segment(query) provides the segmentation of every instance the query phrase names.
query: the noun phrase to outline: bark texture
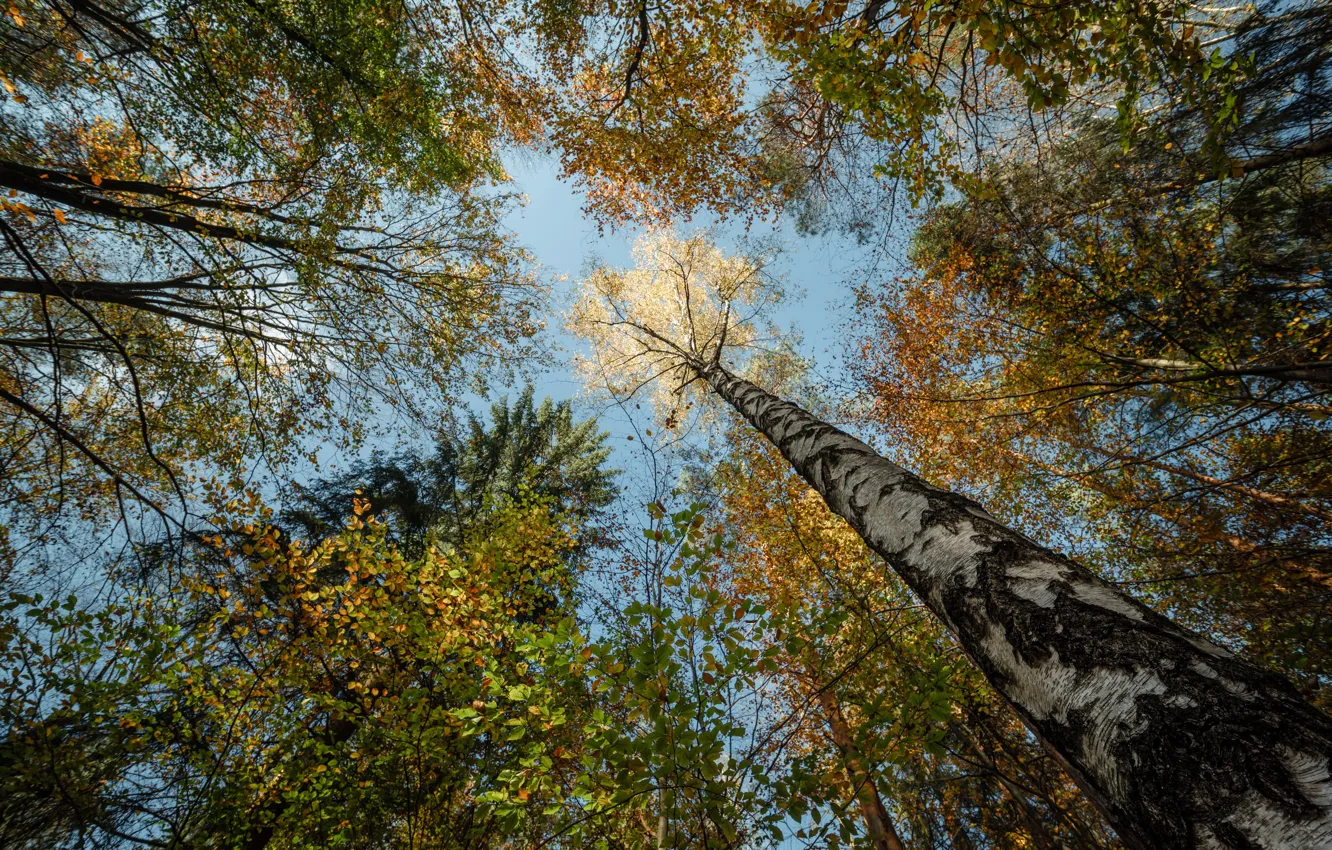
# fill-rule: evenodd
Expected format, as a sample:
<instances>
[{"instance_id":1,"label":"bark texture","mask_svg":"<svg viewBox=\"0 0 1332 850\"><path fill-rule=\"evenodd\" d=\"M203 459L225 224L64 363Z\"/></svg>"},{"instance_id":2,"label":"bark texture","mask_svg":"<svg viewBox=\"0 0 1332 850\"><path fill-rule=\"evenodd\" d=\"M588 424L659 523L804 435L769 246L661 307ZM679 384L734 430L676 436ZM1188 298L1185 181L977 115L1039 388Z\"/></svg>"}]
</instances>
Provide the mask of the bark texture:
<instances>
[{"instance_id":1,"label":"bark texture","mask_svg":"<svg viewBox=\"0 0 1332 850\"><path fill-rule=\"evenodd\" d=\"M947 626L977 666L1069 772L1131 848L1332 848L1332 720L1305 701L1284 678L1251 664L1171 622L1073 562L1008 529L969 499L931 486L838 429L714 365L700 370L712 388L773 442L792 465L926 603Z\"/></svg>"},{"instance_id":2,"label":"bark texture","mask_svg":"<svg viewBox=\"0 0 1332 850\"><path fill-rule=\"evenodd\" d=\"M869 768L855 745L851 730L833 693L826 688L818 692L818 701L827 719L834 743L842 759L848 783L866 824L866 830L870 845L876 850L907 850L888 813Z\"/></svg>"}]
</instances>

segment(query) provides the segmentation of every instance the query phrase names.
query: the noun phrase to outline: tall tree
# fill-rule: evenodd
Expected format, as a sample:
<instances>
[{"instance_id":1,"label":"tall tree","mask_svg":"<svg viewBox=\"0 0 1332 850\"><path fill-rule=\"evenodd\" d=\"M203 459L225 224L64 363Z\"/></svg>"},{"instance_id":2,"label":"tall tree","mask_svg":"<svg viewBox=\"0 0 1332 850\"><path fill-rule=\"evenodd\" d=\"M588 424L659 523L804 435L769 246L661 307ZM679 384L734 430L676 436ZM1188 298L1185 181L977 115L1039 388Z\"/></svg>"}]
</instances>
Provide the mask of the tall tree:
<instances>
[{"instance_id":1,"label":"tall tree","mask_svg":"<svg viewBox=\"0 0 1332 850\"><path fill-rule=\"evenodd\" d=\"M0 654L10 675L0 693L0 778L7 800L0 812L0 833L7 845L64 847L85 835L99 846L266 847L319 841L469 848L507 837L556 833L578 817L586 783L605 778L582 767L581 729L597 701L579 674L576 575L596 537L586 525L615 493L596 422L574 422L569 404L534 403L529 389L515 404L497 403L489 426L472 416L468 440L441 443L435 464L381 461L366 468L402 486L356 494L359 474L312 487L325 497L278 522L254 495L215 489L218 533L206 535L156 581L134 581L107 600L10 596L0 627ZM587 829L615 829L616 805ZM288 531L303 524L314 539L301 542ZM621 743L621 729L607 726L607 746Z\"/></svg>"},{"instance_id":2,"label":"tall tree","mask_svg":"<svg viewBox=\"0 0 1332 850\"><path fill-rule=\"evenodd\" d=\"M570 402L555 403L547 397L537 406L530 386L511 404L505 399L492 405L489 424L469 413L462 439L442 434L429 457L413 452L391 457L378 454L340 476L300 487L295 503L282 517L316 538L337 528L354 503L364 502L374 514L382 517L398 545L407 553L420 553L430 540L457 546L465 537L468 527L501 502L528 494L553 500L557 509L586 523L611 503L615 493L614 477L618 471L605 467L610 451L594 419L575 422Z\"/></svg>"},{"instance_id":3,"label":"tall tree","mask_svg":"<svg viewBox=\"0 0 1332 850\"><path fill-rule=\"evenodd\" d=\"M1137 5L1096 0L1075 3L857 2L704 2L576 4L568 22L541 41L555 80L553 135L568 173L588 188L590 209L606 220L677 220L700 208L722 213L770 211L836 184L850 153L863 152L865 173L904 183L914 197L937 196L945 178L959 178L1002 133L996 128L1073 99L1118 115L1127 138L1137 127L1141 113L1171 102L1190 106L1215 141L1230 128L1236 109L1233 87L1242 75L1245 56L1212 43L1218 23L1231 26L1238 12L1186 3Z\"/></svg>"},{"instance_id":4,"label":"tall tree","mask_svg":"<svg viewBox=\"0 0 1332 850\"><path fill-rule=\"evenodd\" d=\"M959 653L955 643L845 521L835 516L772 446L751 439L746 424L737 422L727 430L726 457L716 474L724 508L721 524L738 542L716 579L738 598L760 599L780 628L776 641L785 662L783 686L807 723L799 727L819 781L807 794L844 793L864 823L863 833L876 846L941 846L951 842L962 846L1100 848L1112 842L1107 828L1064 774L1033 744L1019 721Z\"/></svg>"},{"instance_id":5,"label":"tall tree","mask_svg":"<svg viewBox=\"0 0 1332 850\"><path fill-rule=\"evenodd\" d=\"M33 674L6 681L3 743L5 801L0 826L7 846L262 848L343 842L355 845L474 847L524 830L499 821L485 795L515 785L514 806L533 809L525 827L538 832L559 782L572 780L579 747L571 725L587 706L585 689L567 676L574 632L567 598L551 605L549 587L568 586L566 554L574 543L566 522L543 503L510 504L491 514L461 549L404 559L360 506L343 530L308 548L285 540L265 521L234 526L237 546L199 552L199 572L187 577L180 598L97 607L27 597L27 623L7 615L3 650L7 670L29 667ZM521 760L558 759L561 769L536 778L543 786L521 782ZM43 652L43 631L60 639L54 655Z\"/></svg>"},{"instance_id":6,"label":"tall tree","mask_svg":"<svg viewBox=\"0 0 1332 850\"><path fill-rule=\"evenodd\" d=\"M1126 154L1102 122L1090 120L1035 159L1016 158L987 172L959 202L930 211L914 238L909 270L895 280L860 288L867 415L936 481L971 492L986 492L999 513L1079 548L1108 574L1135 584L1184 621L1291 675L1309 696L1326 698L1326 612L1329 600L1328 403L1328 166L1328 9L1312 5L1240 35L1239 45L1265 58L1243 87L1247 108L1227 150L1242 173L1217 183L1198 164L1199 132L1188 112L1166 112L1155 121L1151 137ZM1063 507L1071 497L1086 507L1075 516Z\"/></svg>"},{"instance_id":7,"label":"tall tree","mask_svg":"<svg viewBox=\"0 0 1332 850\"><path fill-rule=\"evenodd\" d=\"M38 2L11 3L0 23L0 78L10 94L0 119L0 184L9 192L0 215L0 405L10 455L6 502L38 511L61 500L91 511L117 496L155 503L183 495L187 467L236 474L256 460L282 464L316 431L355 441L372 409L385 403L419 418L468 358L500 356L534 329L529 315L535 288L525 257L499 225L509 198L481 187L504 176L493 153L497 144L532 138L534 119L516 105L525 80L499 45L504 10L497 8L485 39L470 30L468 7L355 0L301 7L265 2Z\"/></svg>"},{"instance_id":8,"label":"tall tree","mask_svg":"<svg viewBox=\"0 0 1332 850\"><path fill-rule=\"evenodd\" d=\"M703 383L774 444L790 464L902 579L946 626L987 679L1066 768L1130 847L1187 847L1203 841L1229 847L1318 845L1332 838L1328 764L1332 756L1332 719L1310 706L1286 680L1188 632L1073 561L1007 528L966 497L933 487L848 434L733 374L722 363L730 337L744 341L746 333L730 324L733 308L762 297L761 286L739 292L725 279L710 281L678 262L648 269L659 282L655 301L672 309L636 313L627 307L644 293L626 293L609 274L588 279L573 320L587 329L604 365L630 369L668 366L690 384Z\"/></svg>"}]
</instances>

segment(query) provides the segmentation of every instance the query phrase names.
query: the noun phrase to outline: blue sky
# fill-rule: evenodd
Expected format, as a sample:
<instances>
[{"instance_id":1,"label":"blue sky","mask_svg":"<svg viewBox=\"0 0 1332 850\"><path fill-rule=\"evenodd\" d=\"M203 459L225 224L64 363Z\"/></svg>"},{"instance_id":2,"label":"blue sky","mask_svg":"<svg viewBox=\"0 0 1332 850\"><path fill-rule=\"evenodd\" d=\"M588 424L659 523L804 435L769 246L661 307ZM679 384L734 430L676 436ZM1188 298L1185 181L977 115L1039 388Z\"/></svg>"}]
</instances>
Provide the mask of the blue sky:
<instances>
[{"instance_id":1,"label":"blue sky","mask_svg":"<svg viewBox=\"0 0 1332 850\"><path fill-rule=\"evenodd\" d=\"M583 197L575 187L558 179L558 163L546 158L521 161L509 167L517 189L528 197L528 203L509 216L508 224L541 265L544 276L556 281L547 323L551 336L568 352L579 343L561 332L559 310L589 259L595 257L614 266L629 266L631 245L641 231L634 228L603 232L582 211ZM864 277L869 252L849 239L833 235L811 236L797 234L789 221L753 223L748 238L778 237L785 248L775 270L785 278L791 297L777 317L781 324L797 327L803 338L803 353L814 358L819 373L831 378L837 376L845 323L850 317L850 284ZM535 382L539 394L561 399L578 397L582 388L566 362L553 362ZM712 227L722 247L733 247L746 237L743 223L705 219L677 226L682 233L701 227ZM614 422L605 423L615 432Z\"/></svg>"},{"instance_id":2,"label":"blue sky","mask_svg":"<svg viewBox=\"0 0 1332 850\"><path fill-rule=\"evenodd\" d=\"M524 154L507 164L513 183L501 188L525 194L528 203L514 210L505 221L521 245L532 253L553 293L544 315L547 342L558 349L548 362L530 365L516 387L492 386L489 398L465 391L456 400L476 414L486 416L491 403L504 396L515 397L524 379L532 381L538 398L573 399L578 418L596 417L612 437L613 465L627 471L630 479L643 465L642 445L625 439L635 431L621 411L587 397L568 360L581 343L564 332L562 314L574 284L593 257L620 268L631 264L630 249L641 229L599 230L596 221L584 214L582 192L558 178L559 164L552 158ZM830 387L830 397L842 397L845 374L841 364L847 323L851 321L851 285L870 276L871 250L839 235L808 236L797 233L790 220L753 222L747 234L743 222L722 222L705 218L677 226L682 233L707 226L723 249L736 247L742 239L779 239L784 251L771 271L783 277L790 297L775 319L782 325L797 328L802 339L802 353L814 362L815 376ZM321 469L311 469L308 477L335 474L358 457L364 459L372 450L397 451L410 446L429 451L431 436L393 416L374 424L380 432L351 456L328 443L317 447Z\"/></svg>"}]
</instances>

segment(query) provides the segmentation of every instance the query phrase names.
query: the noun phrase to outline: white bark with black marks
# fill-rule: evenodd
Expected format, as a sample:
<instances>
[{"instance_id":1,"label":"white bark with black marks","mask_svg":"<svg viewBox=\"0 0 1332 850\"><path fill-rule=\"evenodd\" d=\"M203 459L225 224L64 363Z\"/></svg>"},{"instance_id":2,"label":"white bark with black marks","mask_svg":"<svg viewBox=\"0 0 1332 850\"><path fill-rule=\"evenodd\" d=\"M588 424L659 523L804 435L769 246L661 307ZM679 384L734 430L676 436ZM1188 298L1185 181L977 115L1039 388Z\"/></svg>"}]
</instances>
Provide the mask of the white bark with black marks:
<instances>
[{"instance_id":1,"label":"white bark with black marks","mask_svg":"<svg viewBox=\"0 0 1332 850\"><path fill-rule=\"evenodd\" d=\"M714 365L701 370L712 388L773 442L792 465L933 610L987 678L1058 758L1131 848L1332 848L1332 720L1305 701L1284 678L1247 662L1171 622L1073 562L1008 529L971 500L931 486L834 427Z\"/></svg>"}]
</instances>

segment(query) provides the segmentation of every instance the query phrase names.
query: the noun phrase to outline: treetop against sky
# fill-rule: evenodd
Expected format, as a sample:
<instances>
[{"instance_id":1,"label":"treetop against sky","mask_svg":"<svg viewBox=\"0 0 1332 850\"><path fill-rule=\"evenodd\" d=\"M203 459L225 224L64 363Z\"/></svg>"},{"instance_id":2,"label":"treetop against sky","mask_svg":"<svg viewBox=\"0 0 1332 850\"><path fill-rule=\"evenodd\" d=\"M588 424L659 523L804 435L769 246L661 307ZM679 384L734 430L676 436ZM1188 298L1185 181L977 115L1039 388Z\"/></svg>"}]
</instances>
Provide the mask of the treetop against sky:
<instances>
[{"instance_id":1,"label":"treetop against sky","mask_svg":"<svg viewBox=\"0 0 1332 850\"><path fill-rule=\"evenodd\" d=\"M0 10L0 846L29 848L566 847L627 848L1300 848L1332 845L1332 489L1331 265L1332 9L1324 0L1223 5L1079 0L1072 2L507 1L15 0Z\"/></svg>"}]
</instances>

